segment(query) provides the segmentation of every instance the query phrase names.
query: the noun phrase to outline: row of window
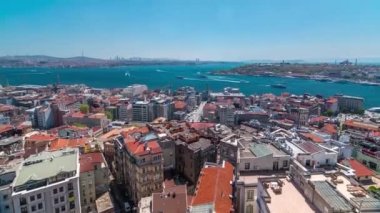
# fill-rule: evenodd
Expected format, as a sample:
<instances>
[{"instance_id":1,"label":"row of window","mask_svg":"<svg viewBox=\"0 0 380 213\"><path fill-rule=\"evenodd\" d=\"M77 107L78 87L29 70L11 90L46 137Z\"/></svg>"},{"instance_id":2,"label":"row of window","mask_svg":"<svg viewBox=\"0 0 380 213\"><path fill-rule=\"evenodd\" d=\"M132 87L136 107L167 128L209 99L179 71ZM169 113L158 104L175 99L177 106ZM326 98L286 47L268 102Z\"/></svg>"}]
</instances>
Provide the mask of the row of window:
<instances>
[{"instance_id":1,"label":"row of window","mask_svg":"<svg viewBox=\"0 0 380 213\"><path fill-rule=\"evenodd\" d=\"M281 167L286 168L288 167L288 161L286 160L284 161L283 162L283 166ZM245 163L245 170L249 170L250 168L250 163ZM257 168L255 165L253 169L256 170Z\"/></svg>"}]
</instances>

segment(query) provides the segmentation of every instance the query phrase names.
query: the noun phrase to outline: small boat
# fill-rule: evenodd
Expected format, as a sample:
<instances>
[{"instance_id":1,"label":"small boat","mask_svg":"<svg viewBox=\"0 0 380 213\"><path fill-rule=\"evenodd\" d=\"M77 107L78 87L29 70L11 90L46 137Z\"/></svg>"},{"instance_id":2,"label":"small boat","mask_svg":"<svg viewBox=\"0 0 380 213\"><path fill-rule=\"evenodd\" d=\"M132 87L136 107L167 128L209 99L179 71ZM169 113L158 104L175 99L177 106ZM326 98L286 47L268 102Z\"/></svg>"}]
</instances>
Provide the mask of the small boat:
<instances>
[{"instance_id":1,"label":"small boat","mask_svg":"<svg viewBox=\"0 0 380 213\"><path fill-rule=\"evenodd\" d=\"M286 86L282 84L272 84L271 87L281 89L286 89Z\"/></svg>"},{"instance_id":2,"label":"small boat","mask_svg":"<svg viewBox=\"0 0 380 213\"><path fill-rule=\"evenodd\" d=\"M182 76L176 76L177 79L184 79L184 77Z\"/></svg>"},{"instance_id":3,"label":"small boat","mask_svg":"<svg viewBox=\"0 0 380 213\"><path fill-rule=\"evenodd\" d=\"M125 76L130 77L131 74L129 72L125 72Z\"/></svg>"},{"instance_id":4,"label":"small boat","mask_svg":"<svg viewBox=\"0 0 380 213\"><path fill-rule=\"evenodd\" d=\"M205 75L198 75L199 78L209 78Z\"/></svg>"}]
</instances>

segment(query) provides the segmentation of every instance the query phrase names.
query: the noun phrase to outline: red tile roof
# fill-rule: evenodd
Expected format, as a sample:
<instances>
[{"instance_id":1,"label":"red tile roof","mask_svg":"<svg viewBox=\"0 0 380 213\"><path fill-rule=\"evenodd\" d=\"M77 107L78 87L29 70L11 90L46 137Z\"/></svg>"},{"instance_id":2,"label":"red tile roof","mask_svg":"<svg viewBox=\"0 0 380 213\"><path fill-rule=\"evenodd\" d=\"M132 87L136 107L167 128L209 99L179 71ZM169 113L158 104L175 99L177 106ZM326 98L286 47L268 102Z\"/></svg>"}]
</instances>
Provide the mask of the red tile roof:
<instances>
[{"instance_id":1,"label":"red tile roof","mask_svg":"<svg viewBox=\"0 0 380 213\"><path fill-rule=\"evenodd\" d=\"M205 112L205 110L208 111L214 111L218 108L217 107L215 104L211 103L207 103L207 105L206 103L203 109Z\"/></svg>"},{"instance_id":2,"label":"red tile roof","mask_svg":"<svg viewBox=\"0 0 380 213\"><path fill-rule=\"evenodd\" d=\"M353 128L358 128L363 129L367 131L380 131L380 126L375 124L365 123L359 121L353 120L346 120L344 123L345 126Z\"/></svg>"},{"instance_id":3,"label":"red tile roof","mask_svg":"<svg viewBox=\"0 0 380 213\"><path fill-rule=\"evenodd\" d=\"M26 138L26 142L34 142L38 143L39 142L52 141L56 139L57 137L57 136L50 134L33 134L35 135L31 135L31 136Z\"/></svg>"},{"instance_id":4,"label":"red tile roof","mask_svg":"<svg viewBox=\"0 0 380 213\"><path fill-rule=\"evenodd\" d=\"M5 133L14 129L15 128L11 125L0 125L0 134Z\"/></svg>"},{"instance_id":5,"label":"red tile roof","mask_svg":"<svg viewBox=\"0 0 380 213\"><path fill-rule=\"evenodd\" d=\"M79 111L78 112L74 112L70 115L72 116L68 115L71 117L76 118L82 118L86 115L85 114Z\"/></svg>"},{"instance_id":6,"label":"red tile roof","mask_svg":"<svg viewBox=\"0 0 380 213\"><path fill-rule=\"evenodd\" d=\"M310 133L301 133L301 135L305 138L310 140L316 143L323 143L324 141L322 138L314 134Z\"/></svg>"},{"instance_id":7,"label":"red tile roof","mask_svg":"<svg viewBox=\"0 0 380 213\"><path fill-rule=\"evenodd\" d=\"M337 98L330 98L326 101L328 102L326 103L333 104L338 102Z\"/></svg>"},{"instance_id":8,"label":"red tile roof","mask_svg":"<svg viewBox=\"0 0 380 213\"><path fill-rule=\"evenodd\" d=\"M214 206L214 211L220 213L229 213L233 207L232 199L230 197L232 194L232 188L231 181L233 181L233 172L234 168L229 162L225 162L224 167L220 166L210 167L202 169L198 182L196 192L192 200L191 205L194 206L208 204L212 203Z\"/></svg>"},{"instance_id":9,"label":"red tile roof","mask_svg":"<svg viewBox=\"0 0 380 213\"><path fill-rule=\"evenodd\" d=\"M5 112L10 111L15 109L15 107L10 105L8 105L0 104L0 112Z\"/></svg>"},{"instance_id":10,"label":"red tile roof","mask_svg":"<svg viewBox=\"0 0 380 213\"><path fill-rule=\"evenodd\" d=\"M357 177L361 177L370 176L374 175L374 172L361 163L354 159L349 159L351 160L347 160L351 168L354 169Z\"/></svg>"},{"instance_id":11,"label":"red tile roof","mask_svg":"<svg viewBox=\"0 0 380 213\"><path fill-rule=\"evenodd\" d=\"M337 134L337 126L333 124L325 124L323 128L322 129L323 132L330 134L330 135Z\"/></svg>"},{"instance_id":12,"label":"red tile roof","mask_svg":"<svg viewBox=\"0 0 380 213\"><path fill-rule=\"evenodd\" d=\"M180 110L185 109L186 105L187 104L183 101L175 101L174 103L174 107L175 109Z\"/></svg>"},{"instance_id":13,"label":"red tile roof","mask_svg":"<svg viewBox=\"0 0 380 213\"><path fill-rule=\"evenodd\" d=\"M210 128L216 125L215 124L215 123L199 122L190 122L189 124L190 128L192 128L198 130L202 130Z\"/></svg>"},{"instance_id":14,"label":"red tile roof","mask_svg":"<svg viewBox=\"0 0 380 213\"><path fill-rule=\"evenodd\" d=\"M127 150L131 153L138 156L141 156L149 154L154 154L161 153L162 151L157 141L153 141L145 142L146 143L136 141L135 142L131 142L125 143Z\"/></svg>"},{"instance_id":15,"label":"red tile roof","mask_svg":"<svg viewBox=\"0 0 380 213\"><path fill-rule=\"evenodd\" d=\"M131 135L135 133L147 134L149 131L150 130L146 127L139 127L137 128L129 129L128 131L124 131L120 133L124 138L126 138Z\"/></svg>"},{"instance_id":16,"label":"red tile roof","mask_svg":"<svg viewBox=\"0 0 380 213\"><path fill-rule=\"evenodd\" d=\"M69 147L72 148L83 147L92 139L88 138L84 138L68 139L61 138L54 140L50 145L49 150L57 150Z\"/></svg>"},{"instance_id":17,"label":"red tile roof","mask_svg":"<svg viewBox=\"0 0 380 213\"><path fill-rule=\"evenodd\" d=\"M317 117L310 118L310 121L308 122L313 123L320 123L325 121L329 118L325 116L319 116Z\"/></svg>"},{"instance_id":18,"label":"red tile roof","mask_svg":"<svg viewBox=\"0 0 380 213\"><path fill-rule=\"evenodd\" d=\"M80 171L81 173L88 172L94 170L94 166L105 162L103 155L99 152L95 152L93 153L89 153L80 155L79 162L80 160Z\"/></svg>"}]
</instances>

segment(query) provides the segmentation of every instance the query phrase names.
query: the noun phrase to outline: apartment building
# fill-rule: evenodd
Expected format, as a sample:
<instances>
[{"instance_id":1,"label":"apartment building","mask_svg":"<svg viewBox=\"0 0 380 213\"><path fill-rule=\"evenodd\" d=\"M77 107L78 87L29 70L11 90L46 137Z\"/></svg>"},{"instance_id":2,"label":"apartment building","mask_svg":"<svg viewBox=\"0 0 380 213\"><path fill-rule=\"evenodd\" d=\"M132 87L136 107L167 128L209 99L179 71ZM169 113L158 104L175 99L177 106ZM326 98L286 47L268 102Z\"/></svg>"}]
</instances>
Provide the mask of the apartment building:
<instances>
[{"instance_id":1,"label":"apartment building","mask_svg":"<svg viewBox=\"0 0 380 213\"><path fill-rule=\"evenodd\" d=\"M231 183L234 179L234 167L228 162L223 161L222 164L205 163L203 170L202 168L201 174L197 183L196 190L190 204L189 212L193 213L208 212L212 212L225 213L234 212L233 203L232 196L233 198L233 187Z\"/></svg>"},{"instance_id":2,"label":"apartment building","mask_svg":"<svg viewBox=\"0 0 380 213\"><path fill-rule=\"evenodd\" d=\"M118 137L115 141L115 150L116 148L115 163L116 175L118 183L123 184L129 196L136 204L141 198L149 196L154 192L162 192L163 172L164 170L163 165L162 150L157 141L157 138L145 127L133 129L129 132L124 132L121 137Z\"/></svg>"},{"instance_id":3,"label":"apartment building","mask_svg":"<svg viewBox=\"0 0 380 213\"><path fill-rule=\"evenodd\" d=\"M82 211L87 212L96 211L96 200L98 197L109 189L109 170L105 160L102 153L97 152L82 154L79 159L80 163L80 192Z\"/></svg>"},{"instance_id":4,"label":"apartment building","mask_svg":"<svg viewBox=\"0 0 380 213\"><path fill-rule=\"evenodd\" d=\"M80 213L81 211L79 187L79 174L80 170L79 159L79 151L76 149L66 149L50 152L42 152L36 155L33 155L26 159L21 167L13 184L13 189L12 198L15 213L48 212L60 213L61 212L71 212Z\"/></svg>"}]
</instances>

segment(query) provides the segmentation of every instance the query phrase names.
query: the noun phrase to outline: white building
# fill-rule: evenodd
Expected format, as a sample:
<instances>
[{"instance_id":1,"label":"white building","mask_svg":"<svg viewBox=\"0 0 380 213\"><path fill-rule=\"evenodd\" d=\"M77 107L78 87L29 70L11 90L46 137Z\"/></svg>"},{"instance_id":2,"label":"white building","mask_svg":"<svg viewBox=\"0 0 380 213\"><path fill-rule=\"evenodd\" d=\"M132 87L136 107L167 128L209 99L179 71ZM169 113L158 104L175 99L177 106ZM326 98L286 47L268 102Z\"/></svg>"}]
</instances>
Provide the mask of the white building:
<instances>
[{"instance_id":1,"label":"white building","mask_svg":"<svg viewBox=\"0 0 380 213\"><path fill-rule=\"evenodd\" d=\"M138 95L142 95L144 92L148 90L148 87L145 85L138 84L134 84L132 85L127 87L123 90L122 94L125 96L130 98Z\"/></svg>"},{"instance_id":2,"label":"white building","mask_svg":"<svg viewBox=\"0 0 380 213\"><path fill-rule=\"evenodd\" d=\"M147 122L151 120L151 114L153 114L149 111L151 111L149 101L138 101L132 104L132 111L133 121L138 121Z\"/></svg>"},{"instance_id":3,"label":"white building","mask_svg":"<svg viewBox=\"0 0 380 213\"><path fill-rule=\"evenodd\" d=\"M3 213L13 213L12 192L12 184L16 176L16 171L21 164L21 160L14 160L12 161L7 163L7 165L0 165L0 212Z\"/></svg>"},{"instance_id":4,"label":"white building","mask_svg":"<svg viewBox=\"0 0 380 213\"><path fill-rule=\"evenodd\" d=\"M219 119L219 123L230 126L233 126L235 122L235 115L234 117L235 107L232 105L218 105L217 110L218 115Z\"/></svg>"},{"instance_id":5,"label":"white building","mask_svg":"<svg viewBox=\"0 0 380 213\"><path fill-rule=\"evenodd\" d=\"M13 191L12 198L15 213L46 212L52 212L56 213L65 212L71 212L80 213L81 211L79 188L79 151L76 149L67 149L51 152L44 152L31 156L24 161L24 163L19 170L13 185Z\"/></svg>"}]
</instances>

